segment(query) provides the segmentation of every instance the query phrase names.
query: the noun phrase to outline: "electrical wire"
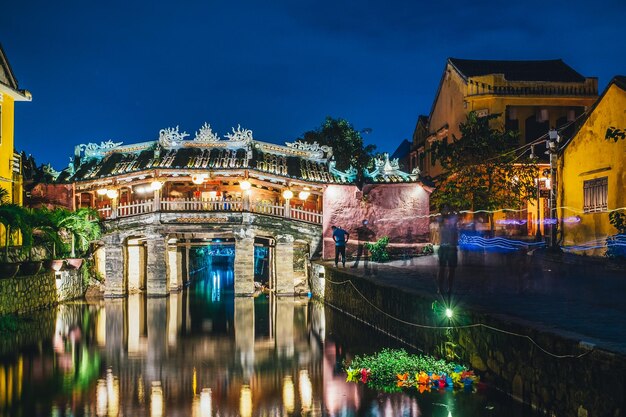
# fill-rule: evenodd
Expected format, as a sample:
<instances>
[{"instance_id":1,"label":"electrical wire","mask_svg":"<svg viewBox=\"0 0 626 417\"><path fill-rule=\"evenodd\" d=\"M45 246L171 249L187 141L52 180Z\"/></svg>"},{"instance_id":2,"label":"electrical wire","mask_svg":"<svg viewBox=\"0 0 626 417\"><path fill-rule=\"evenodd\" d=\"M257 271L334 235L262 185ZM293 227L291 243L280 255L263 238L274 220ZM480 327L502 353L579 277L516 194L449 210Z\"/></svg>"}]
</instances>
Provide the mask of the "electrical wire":
<instances>
[{"instance_id":1,"label":"electrical wire","mask_svg":"<svg viewBox=\"0 0 626 417\"><path fill-rule=\"evenodd\" d=\"M482 327L490 330L509 335L527 339L540 350L550 356L559 359L572 358L576 359L581 358L589 354L594 350L593 348L579 355L561 355L553 353L544 348L535 341L534 339L527 335L509 331L485 324L481 323L477 323L468 325L456 326L433 326L410 322L394 316L386 312L375 305L364 295L358 289L351 280L336 282L325 277L325 281L335 285L342 285L349 283L356 292L371 306L377 311L386 316L394 320L409 326L426 329L443 330L450 330L476 328Z\"/></svg>"}]
</instances>

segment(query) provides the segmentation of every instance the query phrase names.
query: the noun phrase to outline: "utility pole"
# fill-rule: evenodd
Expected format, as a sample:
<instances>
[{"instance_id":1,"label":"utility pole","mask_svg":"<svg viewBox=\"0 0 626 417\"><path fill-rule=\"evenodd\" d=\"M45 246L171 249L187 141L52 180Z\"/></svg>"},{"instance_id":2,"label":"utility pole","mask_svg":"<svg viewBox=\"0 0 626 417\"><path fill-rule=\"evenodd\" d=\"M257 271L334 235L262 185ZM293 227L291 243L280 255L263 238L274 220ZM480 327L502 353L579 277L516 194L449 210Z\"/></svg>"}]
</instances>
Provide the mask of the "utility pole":
<instances>
[{"instance_id":1,"label":"utility pole","mask_svg":"<svg viewBox=\"0 0 626 417\"><path fill-rule=\"evenodd\" d=\"M558 149L558 144L561 139L556 129L553 128L548 131L548 138L546 144L550 158L550 177L551 181L549 205L550 211L550 248L555 249L557 248L557 236L558 224L556 208L557 198L557 171Z\"/></svg>"}]
</instances>

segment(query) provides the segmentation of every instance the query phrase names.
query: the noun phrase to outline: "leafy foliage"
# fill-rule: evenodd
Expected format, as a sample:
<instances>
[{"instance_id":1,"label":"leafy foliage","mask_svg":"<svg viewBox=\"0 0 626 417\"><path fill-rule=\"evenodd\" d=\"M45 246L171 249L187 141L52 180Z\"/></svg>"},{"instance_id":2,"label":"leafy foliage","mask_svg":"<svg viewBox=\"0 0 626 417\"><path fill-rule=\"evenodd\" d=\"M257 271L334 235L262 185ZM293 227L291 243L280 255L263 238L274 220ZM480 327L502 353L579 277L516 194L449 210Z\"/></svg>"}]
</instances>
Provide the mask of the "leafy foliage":
<instances>
[{"instance_id":1,"label":"leafy foliage","mask_svg":"<svg viewBox=\"0 0 626 417\"><path fill-rule=\"evenodd\" d=\"M376 389L387 391L398 391L397 385L398 375L408 373L411 378L415 375L421 372L437 374L445 374L450 375L454 372L467 371L467 367L462 366L455 363L437 359L431 356L425 355L415 355L407 353L404 349L383 349L379 352L372 355L355 356L351 361L344 362L344 369L368 369L370 372L368 378L368 385Z\"/></svg>"},{"instance_id":2,"label":"leafy foliage","mask_svg":"<svg viewBox=\"0 0 626 417\"><path fill-rule=\"evenodd\" d=\"M421 254L426 255L430 255L434 253L434 249L433 245L429 243L430 244L425 245L421 250Z\"/></svg>"},{"instance_id":3,"label":"leafy foliage","mask_svg":"<svg viewBox=\"0 0 626 417\"><path fill-rule=\"evenodd\" d=\"M491 127L489 123L500 115L496 114L483 117L478 117L475 112L469 112L466 122L460 124L461 138L453 137L452 144L445 141L433 143L433 158L441 163L446 172L445 177L432 195L430 200L440 209L445 206L455 210L494 210L504 208L519 208L524 203L535 196L536 189L534 180L537 176L537 168L535 163L519 156L512 151L518 143L516 132L498 130Z\"/></svg>"},{"instance_id":4,"label":"leafy foliage","mask_svg":"<svg viewBox=\"0 0 626 417\"><path fill-rule=\"evenodd\" d=\"M370 252L371 260L375 262L385 262L389 260L390 256L387 250L387 246L389 242L389 237L385 236L374 243L365 243L366 249Z\"/></svg>"},{"instance_id":5,"label":"leafy foliage","mask_svg":"<svg viewBox=\"0 0 626 417\"><path fill-rule=\"evenodd\" d=\"M607 237L607 250L605 254L606 257L616 259L626 259L626 214L618 211L614 211L609 214L609 222L617 229L618 234Z\"/></svg>"},{"instance_id":6,"label":"leafy foliage","mask_svg":"<svg viewBox=\"0 0 626 417\"><path fill-rule=\"evenodd\" d=\"M333 150L333 156L336 163L336 169L343 171L347 171L352 165L357 171L357 183L361 184L363 180L363 172L370 164L375 149L375 145L369 145L365 146L363 139L359 131L355 130L349 122L342 118L337 119L327 116L324 122L316 129L304 133L300 139L308 143L316 142L320 145L327 146L331 146Z\"/></svg>"}]
</instances>

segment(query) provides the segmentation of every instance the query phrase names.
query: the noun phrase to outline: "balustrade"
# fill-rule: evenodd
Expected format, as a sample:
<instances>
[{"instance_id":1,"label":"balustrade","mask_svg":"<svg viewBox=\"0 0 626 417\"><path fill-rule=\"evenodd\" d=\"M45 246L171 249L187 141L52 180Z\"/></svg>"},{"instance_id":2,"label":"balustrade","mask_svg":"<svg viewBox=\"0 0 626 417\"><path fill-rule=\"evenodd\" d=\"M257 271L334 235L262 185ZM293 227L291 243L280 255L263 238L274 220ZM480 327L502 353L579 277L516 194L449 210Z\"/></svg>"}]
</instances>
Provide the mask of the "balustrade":
<instances>
[{"instance_id":1,"label":"balustrade","mask_svg":"<svg viewBox=\"0 0 626 417\"><path fill-rule=\"evenodd\" d=\"M240 200L231 201L225 200L215 200L184 198L162 198L156 206L162 212L203 212L207 211L226 212L237 212L248 211L244 209L244 203ZM288 218L306 222L320 224L322 223L322 213L312 210L291 208L287 213L284 205L278 205L260 202L251 202L248 210L253 213ZM126 217L148 213L155 211L155 204L153 200L144 200L121 205L114 209L108 206L98 209L99 216L104 219L112 219L122 217Z\"/></svg>"}]
</instances>

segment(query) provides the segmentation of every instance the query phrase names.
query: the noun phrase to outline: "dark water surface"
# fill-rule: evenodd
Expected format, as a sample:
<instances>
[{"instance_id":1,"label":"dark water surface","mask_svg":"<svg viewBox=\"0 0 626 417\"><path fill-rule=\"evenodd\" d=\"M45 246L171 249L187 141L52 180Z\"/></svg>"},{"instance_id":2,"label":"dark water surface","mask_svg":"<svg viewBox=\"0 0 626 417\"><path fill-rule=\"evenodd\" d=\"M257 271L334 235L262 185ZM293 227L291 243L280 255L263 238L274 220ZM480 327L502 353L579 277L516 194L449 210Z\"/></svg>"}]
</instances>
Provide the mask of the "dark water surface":
<instances>
[{"instance_id":1,"label":"dark water surface","mask_svg":"<svg viewBox=\"0 0 626 417\"><path fill-rule=\"evenodd\" d=\"M20 346L0 357L0 416L244 416L406 416L463 417L486 416L528 417L533 415L530 411L499 393L482 388L476 392L448 391L419 393L414 390L396 394L383 394L346 382L340 365L343 359L357 353L371 353L383 347L399 347L396 342L345 316L306 298L234 297L232 290L233 277L231 269L212 269L198 273L192 286L181 293L167 298L147 299L139 295L97 304L78 303L60 306L55 312L32 317L43 334L39 340L21 339Z\"/></svg>"}]
</instances>

